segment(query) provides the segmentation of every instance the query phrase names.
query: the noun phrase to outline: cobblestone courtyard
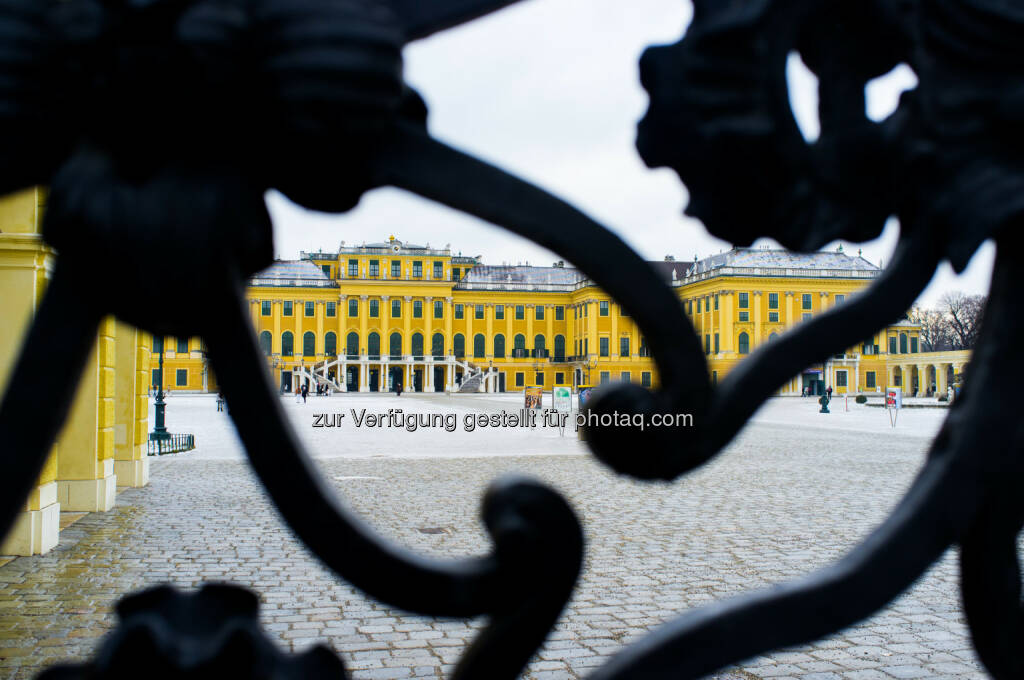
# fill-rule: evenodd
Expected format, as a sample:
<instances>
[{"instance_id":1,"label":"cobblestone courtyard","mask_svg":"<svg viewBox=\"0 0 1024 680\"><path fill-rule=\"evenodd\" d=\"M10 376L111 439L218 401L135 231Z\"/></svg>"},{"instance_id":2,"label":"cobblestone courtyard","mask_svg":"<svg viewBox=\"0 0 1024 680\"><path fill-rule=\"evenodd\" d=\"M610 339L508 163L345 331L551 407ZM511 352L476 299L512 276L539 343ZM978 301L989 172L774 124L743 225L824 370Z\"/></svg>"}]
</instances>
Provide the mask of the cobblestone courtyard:
<instances>
[{"instance_id":1,"label":"cobblestone courtyard","mask_svg":"<svg viewBox=\"0 0 1024 680\"><path fill-rule=\"evenodd\" d=\"M581 678L625 644L689 608L797 577L837 559L885 516L921 465L938 413L919 428L892 430L814 426L799 428L767 418L756 421L714 462L673 484L640 484L616 477L565 441L556 455L414 458L374 457L372 445L362 458L324 457L317 464L348 504L385 535L418 551L443 556L478 554L489 548L479 521L479 501L490 479L513 470L545 480L567 496L584 523L588 541L584 574L569 608L527 671L527 678ZM286 648L299 649L324 641L342 656L356 678L444 677L483 621L453 621L411 616L369 600L326 572L283 526L242 459L206 457L201 451L152 461L150 487L120 492L114 511L86 515L63 531L59 547L45 557L17 558L0 566L0 676L26 679L54 661L86 657L113 622L111 605L119 594L165 581L189 588L208 581L231 581L259 591L264 625ZM717 677L877 678L984 677L973 654L959 606L955 555L950 554L910 591L875 617L828 640L747 661ZM778 408L812 410L810 402L793 398ZM434 403L402 397L404 405ZM330 403L347 409L342 396Z\"/></svg>"}]
</instances>

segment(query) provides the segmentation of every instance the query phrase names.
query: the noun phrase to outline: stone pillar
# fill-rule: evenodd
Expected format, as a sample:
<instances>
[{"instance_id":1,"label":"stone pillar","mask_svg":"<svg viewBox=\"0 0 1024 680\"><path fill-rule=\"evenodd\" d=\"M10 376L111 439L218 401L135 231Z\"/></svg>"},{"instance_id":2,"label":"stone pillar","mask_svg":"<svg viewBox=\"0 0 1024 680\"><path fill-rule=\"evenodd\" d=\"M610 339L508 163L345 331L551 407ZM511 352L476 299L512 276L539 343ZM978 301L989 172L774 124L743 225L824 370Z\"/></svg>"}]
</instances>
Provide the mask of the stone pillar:
<instances>
[{"instance_id":1,"label":"stone pillar","mask_svg":"<svg viewBox=\"0 0 1024 680\"><path fill-rule=\"evenodd\" d=\"M933 366L935 371L936 381L936 396L945 395L947 390L947 372L946 365L942 363L938 363Z\"/></svg>"},{"instance_id":2,"label":"stone pillar","mask_svg":"<svg viewBox=\"0 0 1024 680\"><path fill-rule=\"evenodd\" d=\"M273 334L271 346L272 346L272 354L281 354L282 349L281 336L283 331L281 325L283 300L272 300L272 312ZM278 389L281 386L277 385Z\"/></svg>"},{"instance_id":3,"label":"stone pillar","mask_svg":"<svg viewBox=\"0 0 1024 680\"><path fill-rule=\"evenodd\" d=\"M794 323L793 315L793 305L795 292L791 291L785 291L785 314L784 321L786 330Z\"/></svg>"},{"instance_id":4,"label":"stone pillar","mask_svg":"<svg viewBox=\"0 0 1024 680\"><path fill-rule=\"evenodd\" d=\"M317 301L314 305L315 320L316 328L316 335L314 347L314 352L318 358L325 355L326 351L325 346L325 334L324 329L326 314L326 303L323 301Z\"/></svg>"},{"instance_id":5,"label":"stone pillar","mask_svg":"<svg viewBox=\"0 0 1024 680\"><path fill-rule=\"evenodd\" d=\"M609 345L609 350L610 360L615 361L620 360L619 355L618 319L617 310L617 305L610 301L609 304L610 325L611 327Z\"/></svg>"},{"instance_id":6,"label":"stone pillar","mask_svg":"<svg viewBox=\"0 0 1024 680\"><path fill-rule=\"evenodd\" d=\"M453 310L453 297L445 297L445 312L444 316L445 328L445 338L446 346L444 349L445 356L449 356L450 353L453 354L454 343L453 324L454 311ZM451 385L451 376L449 375L447 385Z\"/></svg>"},{"instance_id":7,"label":"stone pillar","mask_svg":"<svg viewBox=\"0 0 1024 680\"><path fill-rule=\"evenodd\" d=\"M424 357L433 357L433 297L428 296L424 298L425 315L424 324ZM428 384L426 374L424 377L424 385Z\"/></svg>"},{"instance_id":8,"label":"stone pillar","mask_svg":"<svg viewBox=\"0 0 1024 680\"><path fill-rule=\"evenodd\" d=\"M599 354L599 337L597 329L598 305L593 303L593 301L586 301L585 303L588 315L586 318L588 323L584 339L594 340L586 349L591 350L585 354ZM593 314L589 314L589 306L595 307Z\"/></svg>"},{"instance_id":9,"label":"stone pillar","mask_svg":"<svg viewBox=\"0 0 1024 680\"><path fill-rule=\"evenodd\" d=\"M545 345L548 350L550 356L554 355L554 304L545 304L545 318L546 322L545 341ZM492 385L497 382L496 375L492 380ZM496 391L495 387L492 391Z\"/></svg>"},{"instance_id":10,"label":"stone pillar","mask_svg":"<svg viewBox=\"0 0 1024 680\"><path fill-rule=\"evenodd\" d=\"M761 344L762 328L761 291L753 291L753 303L754 337L751 339L750 348L751 353Z\"/></svg>"},{"instance_id":11,"label":"stone pillar","mask_svg":"<svg viewBox=\"0 0 1024 680\"><path fill-rule=\"evenodd\" d=\"M5 390L19 352L24 335L41 300L55 262L54 251L43 242L39 229L45 197L44 190L33 188L0 198L0 292L0 353L0 389ZM46 553L58 544L60 507L57 496L56 469L59 449L55 445L43 467L36 485L31 490L6 537L0 536L0 555L29 555Z\"/></svg>"},{"instance_id":12,"label":"stone pillar","mask_svg":"<svg viewBox=\"0 0 1024 680\"><path fill-rule=\"evenodd\" d=\"M721 346L722 353L731 354L735 351L733 325L735 317L735 300L734 291L730 290L725 290L720 292Z\"/></svg>"},{"instance_id":13,"label":"stone pillar","mask_svg":"<svg viewBox=\"0 0 1024 680\"><path fill-rule=\"evenodd\" d=\"M494 303L486 303L485 306L485 358L490 359L494 358L493 344L494 340L493 328L494 314Z\"/></svg>"},{"instance_id":14,"label":"stone pillar","mask_svg":"<svg viewBox=\"0 0 1024 680\"><path fill-rule=\"evenodd\" d=\"M147 454L148 418L147 368L150 362L149 334L119 322L116 327L115 346L115 369L114 473L119 485L131 487L142 487L149 483L149 459Z\"/></svg>"},{"instance_id":15,"label":"stone pillar","mask_svg":"<svg viewBox=\"0 0 1024 680\"><path fill-rule=\"evenodd\" d=\"M411 342L411 321L412 313L411 296L403 296L403 304L403 332L402 349L401 353L405 356L412 355ZM412 389L412 382L406 382L404 388Z\"/></svg>"},{"instance_id":16,"label":"stone pillar","mask_svg":"<svg viewBox=\"0 0 1024 680\"><path fill-rule=\"evenodd\" d=\"M475 345L474 340L474 334L475 304L467 304L464 310L464 314L466 326L465 347L465 355L464 360L468 363L476 359L474 349Z\"/></svg>"},{"instance_id":17,"label":"stone pillar","mask_svg":"<svg viewBox=\"0 0 1024 680\"><path fill-rule=\"evenodd\" d=\"M359 313L358 317L359 325L359 335L361 363L360 364L360 378L358 392L369 392L368 368L367 363L369 347L368 338L368 320L369 308L367 295L359 295Z\"/></svg>"},{"instance_id":18,"label":"stone pillar","mask_svg":"<svg viewBox=\"0 0 1024 680\"><path fill-rule=\"evenodd\" d=\"M108 511L114 506L116 491L116 476L114 472L114 452L116 328L114 318L108 317L101 322L98 337L81 379L74 403L58 442L60 452L57 469L57 495L63 509L77 511Z\"/></svg>"}]
</instances>

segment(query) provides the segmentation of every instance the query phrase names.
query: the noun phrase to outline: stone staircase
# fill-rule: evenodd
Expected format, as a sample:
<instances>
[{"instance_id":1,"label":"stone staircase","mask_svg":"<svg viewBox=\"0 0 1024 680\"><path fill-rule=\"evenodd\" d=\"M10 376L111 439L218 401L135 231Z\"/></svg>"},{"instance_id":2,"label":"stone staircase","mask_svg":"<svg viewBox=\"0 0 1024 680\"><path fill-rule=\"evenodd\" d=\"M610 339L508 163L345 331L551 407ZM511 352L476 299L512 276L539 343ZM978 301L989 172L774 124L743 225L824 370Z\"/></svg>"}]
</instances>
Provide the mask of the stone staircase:
<instances>
[{"instance_id":1,"label":"stone staircase","mask_svg":"<svg viewBox=\"0 0 1024 680\"><path fill-rule=\"evenodd\" d=\"M483 379L483 374L478 368L476 372L463 379L458 391L460 393L475 393L480 391L480 386Z\"/></svg>"}]
</instances>

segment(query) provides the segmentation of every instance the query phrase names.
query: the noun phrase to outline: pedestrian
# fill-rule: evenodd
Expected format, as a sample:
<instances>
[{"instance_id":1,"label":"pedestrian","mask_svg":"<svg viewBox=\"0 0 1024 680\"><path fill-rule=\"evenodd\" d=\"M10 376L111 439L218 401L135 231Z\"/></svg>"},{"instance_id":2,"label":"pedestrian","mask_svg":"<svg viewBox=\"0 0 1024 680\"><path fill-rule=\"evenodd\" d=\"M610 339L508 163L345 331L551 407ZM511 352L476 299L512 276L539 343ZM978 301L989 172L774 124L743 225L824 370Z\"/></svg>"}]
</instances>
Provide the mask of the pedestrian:
<instances>
[{"instance_id":1,"label":"pedestrian","mask_svg":"<svg viewBox=\"0 0 1024 680\"><path fill-rule=\"evenodd\" d=\"M224 400L222 392L218 392L217 399L217 412L224 412Z\"/></svg>"},{"instance_id":2,"label":"pedestrian","mask_svg":"<svg viewBox=\"0 0 1024 680\"><path fill-rule=\"evenodd\" d=\"M833 389L831 385L827 388L826 392L829 399L830 400L831 400L831 396L833 391Z\"/></svg>"},{"instance_id":3,"label":"pedestrian","mask_svg":"<svg viewBox=\"0 0 1024 680\"><path fill-rule=\"evenodd\" d=\"M395 380L395 386L396 396L401 396L402 390L402 384L401 380L397 380L396 382Z\"/></svg>"},{"instance_id":4,"label":"pedestrian","mask_svg":"<svg viewBox=\"0 0 1024 680\"><path fill-rule=\"evenodd\" d=\"M308 384L304 383L301 388L301 393L302 401L304 404L306 403L309 391L309 387Z\"/></svg>"},{"instance_id":5,"label":"pedestrian","mask_svg":"<svg viewBox=\"0 0 1024 680\"><path fill-rule=\"evenodd\" d=\"M301 388L297 386L295 388L295 402L297 403L301 403L302 399L301 390Z\"/></svg>"}]
</instances>

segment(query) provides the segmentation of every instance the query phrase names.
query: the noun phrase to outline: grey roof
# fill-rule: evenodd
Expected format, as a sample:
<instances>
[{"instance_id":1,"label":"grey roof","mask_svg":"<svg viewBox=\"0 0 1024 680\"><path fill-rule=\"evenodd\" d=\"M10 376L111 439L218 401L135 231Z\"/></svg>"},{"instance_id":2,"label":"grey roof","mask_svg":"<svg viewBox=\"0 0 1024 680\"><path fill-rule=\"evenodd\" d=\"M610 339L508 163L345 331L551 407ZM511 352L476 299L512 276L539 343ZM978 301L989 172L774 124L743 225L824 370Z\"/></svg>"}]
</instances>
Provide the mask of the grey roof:
<instances>
[{"instance_id":1,"label":"grey roof","mask_svg":"<svg viewBox=\"0 0 1024 680\"><path fill-rule=\"evenodd\" d=\"M859 255L852 256L840 251L823 251L811 253L801 253L778 249L764 249L737 248L696 261L696 270L690 273L700 273L724 266L751 268L820 269L867 271L879 271L879 268ZM693 269L695 263L689 263L689 269Z\"/></svg>"},{"instance_id":2,"label":"grey roof","mask_svg":"<svg viewBox=\"0 0 1024 680\"><path fill-rule=\"evenodd\" d=\"M334 287L338 285L333 281L315 264L307 260L296 260L292 261L275 261L270 267L250 277L249 286L292 287Z\"/></svg>"},{"instance_id":3,"label":"grey roof","mask_svg":"<svg viewBox=\"0 0 1024 680\"><path fill-rule=\"evenodd\" d=\"M402 242L402 241L396 239L395 241L369 243L361 247L372 248L390 248L396 245L400 246L403 249L423 250L427 248L426 246Z\"/></svg>"},{"instance_id":4,"label":"grey roof","mask_svg":"<svg viewBox=\"0 0 1024 680\"><path fill-rule=\"evenodd\" d=\"M455 288L469 287L473 284L491 284L496 285L507 284L528 285L542 288L570 286L582 281L586 278L583 273L573 268L525 266L519 265L512 266L506 265L501 266L479 265L470 270L462 280L457 284Z\"/></svg>"}]
</instances>

